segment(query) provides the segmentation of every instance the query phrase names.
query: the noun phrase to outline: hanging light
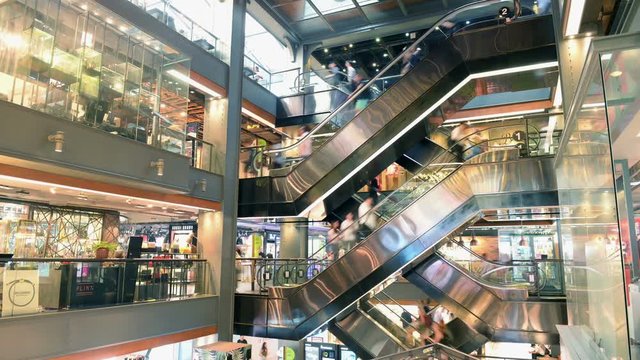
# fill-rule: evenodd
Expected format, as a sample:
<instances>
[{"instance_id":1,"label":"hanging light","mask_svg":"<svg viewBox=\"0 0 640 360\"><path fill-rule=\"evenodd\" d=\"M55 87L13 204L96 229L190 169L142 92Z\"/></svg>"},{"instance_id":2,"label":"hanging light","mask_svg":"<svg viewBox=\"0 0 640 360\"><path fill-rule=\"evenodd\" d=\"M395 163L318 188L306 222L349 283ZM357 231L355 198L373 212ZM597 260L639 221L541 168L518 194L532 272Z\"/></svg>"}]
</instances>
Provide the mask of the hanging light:
<instances>
[{"instance_id":1,"label":"hanging light","mask_svg":"<svg viewBox=\"0 0 640 360\"><path fill-rule=\"evenodd\" d=\"M460 245L464 245L464 243L462 237L462 233L459 234L459 238L458 242Z\"/></svg>"},{"instance_id":2,"label":"hanging light","mask_svg":"<svg viewBox=\"0 0 640 360\"><path fill-rule=\"evenodd\" d=\"M446 244L446 247L449 248L453 247L453 241L455 241L455 238L452 238L454 239L450 239Z\"/></svg>"},{"instance_id":3,"label":"hanging light","mask_svg":"<svg viewBox=\"0 0 640 360\"><path fill-rule=\"evenodd\" d=\"M479 245L478 244L478 242L475 237L475 232L473 229L472 234L472 240L470 241L470 245L471 247Z\"/></svg>"}]
</instances>

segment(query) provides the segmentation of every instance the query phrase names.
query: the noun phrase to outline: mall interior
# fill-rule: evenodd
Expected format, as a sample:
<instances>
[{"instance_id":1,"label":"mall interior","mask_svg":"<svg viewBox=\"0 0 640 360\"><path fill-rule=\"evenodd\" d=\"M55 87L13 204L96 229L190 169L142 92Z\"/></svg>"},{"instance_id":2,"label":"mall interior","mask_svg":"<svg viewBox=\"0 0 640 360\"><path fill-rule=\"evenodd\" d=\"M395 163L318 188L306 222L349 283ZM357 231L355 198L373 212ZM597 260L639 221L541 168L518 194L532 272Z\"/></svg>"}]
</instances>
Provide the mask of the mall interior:
<instances>
[{"instance_id":1,"label":"mall interior","mask_svg":"<svg viewBox=\"0 0 640 360\"><path fill-rule=\"evenodd\" d=\"M0 0L0 359L129 359L160 360L209 359L313 360L398 359L501 359L640 360L640 79L640 2L625 0Z\"/></svg>"}]
</instances>

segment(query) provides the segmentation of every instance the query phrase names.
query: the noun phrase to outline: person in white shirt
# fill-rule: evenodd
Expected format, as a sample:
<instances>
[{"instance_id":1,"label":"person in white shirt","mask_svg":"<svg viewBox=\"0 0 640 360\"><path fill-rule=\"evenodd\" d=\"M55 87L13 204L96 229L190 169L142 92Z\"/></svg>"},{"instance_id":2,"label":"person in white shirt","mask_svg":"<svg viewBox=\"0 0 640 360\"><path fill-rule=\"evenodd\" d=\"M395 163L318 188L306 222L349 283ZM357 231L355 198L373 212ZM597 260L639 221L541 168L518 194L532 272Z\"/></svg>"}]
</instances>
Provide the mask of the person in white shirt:
<instances>
[{"instance_id":1,"label":"person in white shirt","mask_svg":"<svg viewBox=\"0 0 640 360\"><path fill-rule=\"evenodd\" d=\"M374 201L373 197L367 197L360 205L358 209L358 221L360 225L361 240L365 238L375 230L377 226L378 218L377 214L372 210L374 205Z\"/></svg>"},{"instance_id":2,"label":"person in white shirt","mask_svg":"<svg viewBox=\"0 0 640 360\"><path fill-rule=\"evenodd\" d=\"M354 214L350 211L346 216L342 223L340 227L341 233L341 248L345 251L343 252L348 252L356 244L357 236L358 226L353 224L355 223L354 218Z\"/></svg>"},{"instance_id":3,"label":"person in white shirt","mask_svg":"<svg viewBox=\"0 0 640 360\"><path fill-rule=\"evenodd\" d=\"M347 73L347 79L350 84L352 83L355 77L357 72L355 68L352 65L350 61L346 61L345 64L346 69Z\"/></svg>"}]
</instances>

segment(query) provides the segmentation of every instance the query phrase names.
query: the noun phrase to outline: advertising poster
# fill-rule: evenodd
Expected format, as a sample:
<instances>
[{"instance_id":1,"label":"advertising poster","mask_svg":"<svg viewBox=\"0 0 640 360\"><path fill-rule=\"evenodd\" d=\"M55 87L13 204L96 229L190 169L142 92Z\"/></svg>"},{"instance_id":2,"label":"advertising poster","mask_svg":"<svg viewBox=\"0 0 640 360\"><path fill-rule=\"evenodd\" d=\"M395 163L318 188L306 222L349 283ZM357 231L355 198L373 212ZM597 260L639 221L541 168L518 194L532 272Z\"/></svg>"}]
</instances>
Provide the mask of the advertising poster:
<instances>
[{"instance_id":1,"label":"advertising poster","mask_svg":"<svg viewBox=\"0 0 640 360\"><path fill-rule=\"evenodd\" d=\"M38 270L5 270L3 275L2 296L2 317L36 313L38 312L39 296L39 277Z\"/></svg>"}]
</instances>

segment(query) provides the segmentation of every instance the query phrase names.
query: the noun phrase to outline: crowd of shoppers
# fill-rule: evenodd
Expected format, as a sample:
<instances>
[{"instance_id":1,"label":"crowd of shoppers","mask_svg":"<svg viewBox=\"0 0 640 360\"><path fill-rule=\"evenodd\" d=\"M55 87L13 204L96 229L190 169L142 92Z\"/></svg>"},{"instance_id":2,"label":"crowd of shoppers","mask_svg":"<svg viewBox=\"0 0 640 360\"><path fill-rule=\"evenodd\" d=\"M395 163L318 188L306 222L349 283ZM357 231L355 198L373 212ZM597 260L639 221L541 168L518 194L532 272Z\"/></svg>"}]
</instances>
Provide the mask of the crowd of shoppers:
<instances>
[{"instance_id":1,"label":"crowd of shoppers","mask_svg":"<svg viewBox=\"0 0 640 360\"><path fill-rule=\"evenodd\" d=\"M326 255L329 260L336 260L354 247L357 243L365 238L377 228L378 220L378 216L374 209L375 202L373 197L369 196L359 205L357 221L352 211L347 213L343 221L335 220L332 221L328 233L328 239L326 249Z\"/></svg>"}]
</instances>

